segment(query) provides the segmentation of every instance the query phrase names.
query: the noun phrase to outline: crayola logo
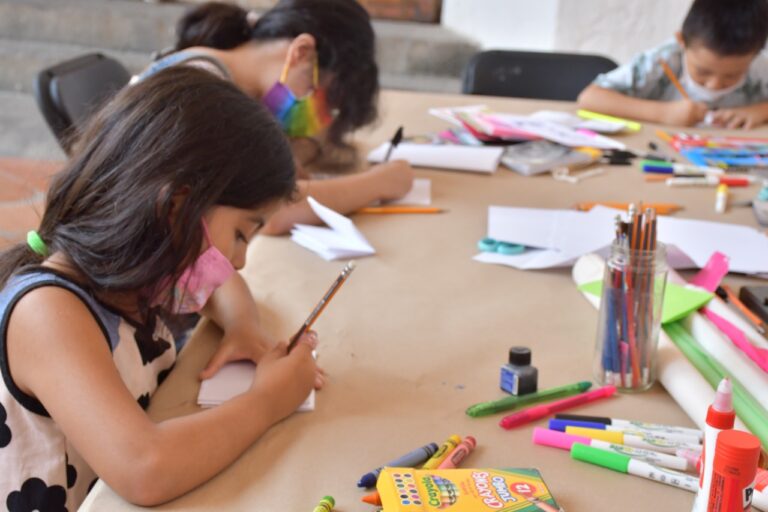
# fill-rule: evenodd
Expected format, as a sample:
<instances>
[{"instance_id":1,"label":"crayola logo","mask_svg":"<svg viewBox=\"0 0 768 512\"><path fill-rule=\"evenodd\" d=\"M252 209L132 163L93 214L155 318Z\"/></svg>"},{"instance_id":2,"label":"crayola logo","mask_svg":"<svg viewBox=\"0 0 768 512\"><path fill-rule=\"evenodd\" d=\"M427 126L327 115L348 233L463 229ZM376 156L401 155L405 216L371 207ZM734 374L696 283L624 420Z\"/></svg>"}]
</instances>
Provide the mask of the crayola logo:
<instances>
[{"instance_id":1,"label":"crayola logo","mask_svg":"<svg viewBox=\"0 0 768 512\"><path fill-rule=\"evenodd\" d=\"M440 507L442 503L440 497L439 491L434 484L432 480L429 476L422 477L422 483L424 486L427 493L427 501L430 506L436 507Z\"/></svg>"}]
</instances>

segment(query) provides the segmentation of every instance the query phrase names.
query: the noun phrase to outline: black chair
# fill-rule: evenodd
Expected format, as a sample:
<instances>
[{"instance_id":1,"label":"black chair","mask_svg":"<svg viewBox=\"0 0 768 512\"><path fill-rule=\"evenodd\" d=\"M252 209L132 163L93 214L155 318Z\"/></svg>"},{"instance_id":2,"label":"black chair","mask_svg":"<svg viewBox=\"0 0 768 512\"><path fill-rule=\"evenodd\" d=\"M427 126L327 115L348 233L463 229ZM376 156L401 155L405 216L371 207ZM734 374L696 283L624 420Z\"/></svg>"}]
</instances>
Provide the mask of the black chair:
<instances>
[{"instance_id":1,"label":"black chair","mask_svg":"<svg viewBox=\"0 0 768 512\"><path fill-rule=\"evenodd\" d=\"M470 60L464 71L462 85L462 93L467 94L499 96L552 100L575 101L579 93L594 80L598 74L609 71L617 67L616 63L608 58L596 55L494 50L478 52Z\"/></svg>"},{"instance_id":2,"label":"black chair","mask_svg":"<svg viewBox=\"0 0 768 512\"><path fill-rule=\"evenodd\" d=\"M37 75L34 85L34 92L38 106L52 131L65 151L69 153L71 142L69 138L73 129L81 125L95 109L110 98L129 82L131 75L121 63L99 53L93 53L72 59L43 70Z\"/></svg>"}]
</instances>

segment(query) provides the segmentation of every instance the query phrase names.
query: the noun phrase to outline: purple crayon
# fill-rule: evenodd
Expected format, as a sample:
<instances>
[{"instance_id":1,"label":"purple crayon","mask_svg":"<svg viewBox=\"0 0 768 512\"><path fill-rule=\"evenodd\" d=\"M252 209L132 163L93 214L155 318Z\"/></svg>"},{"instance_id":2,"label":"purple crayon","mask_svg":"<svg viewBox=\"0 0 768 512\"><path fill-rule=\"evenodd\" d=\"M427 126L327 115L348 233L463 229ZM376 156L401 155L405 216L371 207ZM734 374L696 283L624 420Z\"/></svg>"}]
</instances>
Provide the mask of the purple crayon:
<instances>
[{"instance_id":1,"label":"purple crayon","mask_svg":"<svg viewBox=\"0 0 768 512\"><path fill-rule=\"evenodd\" d=\"M436 443L429 444L414 450L362 476L357 485L359 488L371 488L375 486L377 481L378 476L384 467L417 467L426 461L437 451L438 447Z\"/></svg>"}]
</instances>

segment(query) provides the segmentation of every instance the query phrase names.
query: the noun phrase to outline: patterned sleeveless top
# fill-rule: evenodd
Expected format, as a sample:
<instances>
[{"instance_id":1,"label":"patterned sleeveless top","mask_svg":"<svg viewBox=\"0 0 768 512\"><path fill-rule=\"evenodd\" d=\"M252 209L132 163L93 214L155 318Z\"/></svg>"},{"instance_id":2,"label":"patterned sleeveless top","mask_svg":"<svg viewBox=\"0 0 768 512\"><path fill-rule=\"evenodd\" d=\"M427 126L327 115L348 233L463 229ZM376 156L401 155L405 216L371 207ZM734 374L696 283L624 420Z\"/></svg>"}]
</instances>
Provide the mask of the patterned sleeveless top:
<instances>
[{"instance_id":1,"label":"patterned sleeveless top","mask_svg":"<svg viewBox=\"0 0 768 512\"><path fill-rule=\"evenodd\" d=\"M178 52L169 54L162 57L155 61L139 74L132 77L129 83L132 85L142 81L162 70L177 65L189 65L203 69L227 81L231 81L231 76L226 66L218 59L203 52L192 50L183 50Z\"/></svg>"},{"instance_id":2,"label":"patterned sleeveless top","mask_svg":"<svg viewBox=\"0 0 768 512\"><path fill-rule=\"evenodd\" d=\"M6 334L11 314L16 304L27 293L42 286L55 286L68 290L79 298L88 308L101 329L112 353L114 364L131 394L143 408L147 407L150 397L172 368L176 357L176 348L170 331L159 317L155 316L145 325L140 325L117 314L100 303L76 284L51 270L38 267L32 271L13 276L0 293L0 370L2 377L0 385L0 505L12 512L25 512L30 511L51 512L76 511L97 478L93 471L76 451L50 416L41 402L20 390L12 380L7 358Z\"/></svg>"}]
</instances>

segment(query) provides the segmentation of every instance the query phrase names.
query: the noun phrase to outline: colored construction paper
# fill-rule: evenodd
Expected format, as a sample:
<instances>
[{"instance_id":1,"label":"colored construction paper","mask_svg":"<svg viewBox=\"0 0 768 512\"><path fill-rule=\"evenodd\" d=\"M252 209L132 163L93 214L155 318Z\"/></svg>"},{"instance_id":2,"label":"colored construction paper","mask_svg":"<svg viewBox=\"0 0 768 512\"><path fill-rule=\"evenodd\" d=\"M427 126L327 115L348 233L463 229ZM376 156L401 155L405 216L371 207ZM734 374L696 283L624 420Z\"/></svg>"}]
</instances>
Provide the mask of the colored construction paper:
<instances>
[{"instance_id":1,"label":"colored construction paper","mask_svg":"<svg viewBox=\"0 0 768 512\"><path fill-rule=\"evenodd\" d=\"M662 311L662 324L664 324L678 320L699 309L710 301L714 297L712 293L694 288L681 286L673 283L667 283L665 289L664 299ZM598 280L579 286L581 291L600 297L602 292L602 281Z\"/></svg>"}]
</instances>

